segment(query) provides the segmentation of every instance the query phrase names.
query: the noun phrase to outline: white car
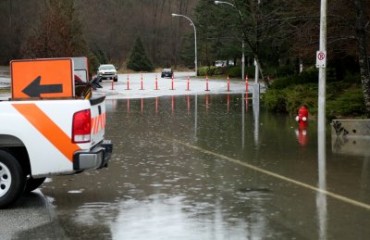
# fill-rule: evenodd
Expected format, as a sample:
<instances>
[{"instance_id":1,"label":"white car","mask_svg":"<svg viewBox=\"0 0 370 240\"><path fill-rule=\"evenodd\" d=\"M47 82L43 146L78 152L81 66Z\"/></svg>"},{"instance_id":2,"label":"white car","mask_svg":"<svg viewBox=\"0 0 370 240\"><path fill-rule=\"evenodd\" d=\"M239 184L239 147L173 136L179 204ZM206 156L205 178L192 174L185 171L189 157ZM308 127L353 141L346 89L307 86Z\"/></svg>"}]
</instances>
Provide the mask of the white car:
<instances>
[{"instance_id":1,"label":"white car","mask_svg":"<svg viewBox=\"0 0 370 240\"><path fill-rule=\"evenodd\" d=\"M98 69L97 76L101 78L101 80L106 79L111 79L115 82L119 81L118 80L118 77L116 68L111 64L101 64Z\"/></svg>"}]
</instances>

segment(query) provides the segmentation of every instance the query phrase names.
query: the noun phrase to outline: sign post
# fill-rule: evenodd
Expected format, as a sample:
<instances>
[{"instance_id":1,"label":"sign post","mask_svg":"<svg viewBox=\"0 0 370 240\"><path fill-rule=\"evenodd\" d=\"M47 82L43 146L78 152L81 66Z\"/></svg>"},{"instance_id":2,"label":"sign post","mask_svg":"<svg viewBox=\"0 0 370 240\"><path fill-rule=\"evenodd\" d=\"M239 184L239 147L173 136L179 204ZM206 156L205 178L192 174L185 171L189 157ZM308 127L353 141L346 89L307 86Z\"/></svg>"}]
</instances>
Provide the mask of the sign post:
<instances>
[{"instance_id":1,"label":"sign post","mask_svg":"<svg viewBox=\"0 0 370 240\"><path fill-rule=\"evenodd\" d=\"M326 116L325 112L326 106L326 60L327 56L326 54L327 24L327 0L321 0L320 26L320 43L319 50L316 55L317 55L316 60L317 60L316 64L319 69L319 82L318 105L318 136L323 133L325 136L325 128ZM325 138L323 139L319 137L318 141L319 146L325 146Z\"/></svg>"},{"instance_id":2,"label":"sign post","mask_svg":"<svg viewBox=\"0 0 370 240\"><path fill-rule=\"evenodd\" d=\"M317 61L317 66L319 69L319 82L318 105L318 171L318 187L325 192L326 188L326 130L326 115L325 111L326 107L326 62L327 56L326 52L327 28L327 0L321 0L320 28L320 47L316 57ZM316 200L318 211L319 212L320 226L319 239L326 239L327 226L326 221L327 205L326 196L323 194L318 194Z\"/></svg>"}]
</instances>

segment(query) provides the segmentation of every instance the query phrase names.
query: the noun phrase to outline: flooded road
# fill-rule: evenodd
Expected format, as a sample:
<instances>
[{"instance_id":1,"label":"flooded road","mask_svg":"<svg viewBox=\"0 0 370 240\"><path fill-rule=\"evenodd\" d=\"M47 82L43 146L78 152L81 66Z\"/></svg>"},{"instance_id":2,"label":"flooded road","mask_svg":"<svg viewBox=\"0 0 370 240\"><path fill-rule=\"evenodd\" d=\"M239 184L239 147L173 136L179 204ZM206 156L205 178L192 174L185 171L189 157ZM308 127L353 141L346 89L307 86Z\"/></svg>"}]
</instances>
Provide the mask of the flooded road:
<instances>
[{"instance_id":1,"label":"flooded road","mask_svg":"<svg viewBox=\"0 0 370 240\"><path fill-rule=\"evenodd\" d=\"M326 136L326 157L318 156L316 121L311 121L306 129L298 129L294 116L276 115L259 108L258 101L244 101L244 95L208 95L117 100L107 100L108 115L106 137L114 142L114 154L108 168L98 172L88 172L68 177L54 177L40 189L53 207L58 221L54 226L60 239L252 239L367 239L370 235L370 176L369 156L359 153L350 155L333 153L330 135ZM45 237L51 226L40 226L37 232ZM28 235L24 232L18 239Z\"/></svg>"}]
</instances>

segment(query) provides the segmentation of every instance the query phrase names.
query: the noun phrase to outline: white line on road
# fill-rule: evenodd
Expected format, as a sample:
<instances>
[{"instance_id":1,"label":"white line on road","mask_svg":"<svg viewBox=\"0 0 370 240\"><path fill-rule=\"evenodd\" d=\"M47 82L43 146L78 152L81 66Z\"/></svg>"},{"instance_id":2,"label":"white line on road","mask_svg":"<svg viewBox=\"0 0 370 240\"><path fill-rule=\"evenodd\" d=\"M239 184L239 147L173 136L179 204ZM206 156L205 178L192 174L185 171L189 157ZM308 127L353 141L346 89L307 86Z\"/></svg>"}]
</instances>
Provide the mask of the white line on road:
<instances>
[{"instance_id":1,"label":"white line on road","mask_svg":"<svg viewBox=\"0 0 370 240\"><path fill-rule=\"evenodd\" d=\"M174 139L167 139L172 142L175 142L186 147L199 151L203 153L217 157L228 161L248 168L261 173L271 176L290 183L297 185L304 188L312 190L316 192L321 193L343 202L359 207L363 208L370 211L370 205L335 193L322 189L316 187L284 176L258 167L241 161L236 159L231 158L224 155L213 152L199 147L191 144L187 143Z\"/></svg>"}]
</instances>

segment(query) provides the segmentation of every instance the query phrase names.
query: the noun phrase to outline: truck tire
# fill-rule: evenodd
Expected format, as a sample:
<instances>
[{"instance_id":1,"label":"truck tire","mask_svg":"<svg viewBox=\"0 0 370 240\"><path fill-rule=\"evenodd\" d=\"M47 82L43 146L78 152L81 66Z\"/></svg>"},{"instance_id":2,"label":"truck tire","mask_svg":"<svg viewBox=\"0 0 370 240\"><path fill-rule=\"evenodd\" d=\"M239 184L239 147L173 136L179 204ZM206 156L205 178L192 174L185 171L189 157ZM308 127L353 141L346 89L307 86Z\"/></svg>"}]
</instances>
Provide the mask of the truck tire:
<instances>
[{"instance_id":1,"label":"truck tire","mask_svg":"<svg viewBox=\"0 0 370 240\"><path fill-rule=\"evenodd\" d=\"M4 208L15 202L21 195L23 193L25 185L25 178L22 167L14 156L4 150L0 150L0 208Z\"/></svg>"},{"instance_id":2,"label":"truck tire","mask_svg":"<svg viewBox=\"0 0 370 240\"><path fill-rule=\"evenodd\" d=\"M37 178L35 179L31 177L32 178L29 178L26 182L24 193L29 193L33 191L39 187L45 180L47 178Z\"/></svg>"}]
</instances>

